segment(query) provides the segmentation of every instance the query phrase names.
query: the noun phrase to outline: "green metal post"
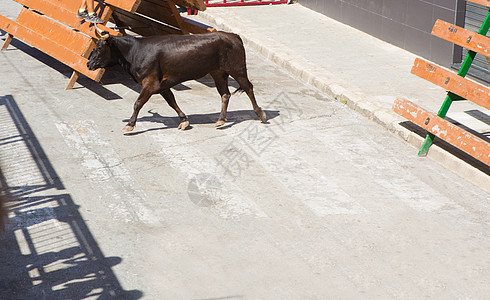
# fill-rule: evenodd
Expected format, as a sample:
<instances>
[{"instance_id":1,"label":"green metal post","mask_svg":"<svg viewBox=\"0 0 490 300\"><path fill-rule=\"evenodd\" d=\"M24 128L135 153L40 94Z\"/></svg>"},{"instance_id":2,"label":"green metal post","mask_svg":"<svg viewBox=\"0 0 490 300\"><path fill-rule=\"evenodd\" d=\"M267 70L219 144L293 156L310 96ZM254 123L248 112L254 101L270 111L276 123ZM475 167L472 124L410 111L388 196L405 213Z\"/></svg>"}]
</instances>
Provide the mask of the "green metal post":
<instances>
[{"instance_id":1,"label":"green metal post","mask_svg":"<svg viewBox=\"0 0 490 300\"><path fill-rule=\"evenodd\" d=\"M464 77L466 76L475 57L477 53L473 51L468 51L464 61L461 66L458 73L459 76ZM437 115L444 119L448 111L452 102L460 99L450 92L449 91ZM435 136L432 133L428 132L420 150L418 154L420 156L426 156ZM490 28L490 8L486 17L478 33L485 36L488 32Z\"/></svg>"}]
</instances>

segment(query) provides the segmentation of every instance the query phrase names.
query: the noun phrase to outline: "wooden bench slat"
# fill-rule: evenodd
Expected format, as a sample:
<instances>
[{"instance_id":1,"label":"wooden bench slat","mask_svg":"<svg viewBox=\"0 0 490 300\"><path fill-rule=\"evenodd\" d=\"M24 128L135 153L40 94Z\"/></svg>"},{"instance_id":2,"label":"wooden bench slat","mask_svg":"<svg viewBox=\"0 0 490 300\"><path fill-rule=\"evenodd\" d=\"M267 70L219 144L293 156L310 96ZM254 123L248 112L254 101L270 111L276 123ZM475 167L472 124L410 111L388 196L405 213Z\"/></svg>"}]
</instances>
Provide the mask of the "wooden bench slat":
<instances>
[{"instance_id":1,"label":"wooden bench slat","mask_svg":"<svg viewBox=\"0 0 490 300\"><path fill-rule=\"evenodd\" d=\"M182 6L191 8L196 9L201 11L205 11L206 9L206 7L203 0L172 0L177 4L182 5Z\"/></svg>"},{"instance_id":2,"label":"wooden bench slat","mask_svg":"<svg viewBox=\"0 0 490 300\"><path fill-rule=\"evenodd\" d=\"M88 70L86 64L88 60L85 58L50 40L26 27L0 15L0 28L10 34L49 55L77 71L96 81L100 81L101 78L104 72L104 69L100 69L93 71Z\"/></svg>"},{"instance_id":3,"label":"wooden bench slat","mask_svg":"<svg viewBox=\"0 0 490 300\"><path fill-rule=\"evenodd\" d=\"M76 17L76 8L73 11L73 7L77 7L80 5L79 1L67 0L68 1L46 0L14 0L17 2L32 9L40 12L51 18L52 18L64 24L80 31L94 38L96 38L94 31L94 27L90 24L86 22L81 23L81 20ZM108 31L111 35L121 35L120 33L103 25L98 24L99 29ZM110 11L106 8L101 16L104 20L109 17ZM72 5L76 2L76 6Z\"/></svg>"},{"instance_id":4,"label":"wooden bench slat","mask_svg":"<svg viewBox=\"0 0 490 300\"><path fill-rule=\"evenodd\" d=\"M429 81L455 94L473 102L490 110L490 90L489 88L464 78L444 68L425 61L419 58L416 58L411 73Z\"/></svg>"},{"instance_id":5,"label":"wooden bench slat","mask_svg":"<svg viewBox=\"0 0 490 300\"><path fill-rule=\"evenodd\" d=\"M134 13L137 10L142 0L104 0L104 3L100 4L97 2L95 2L95 6L102 5L100 6L109 5ZM51 2L57 5L62 6L72 12L72 14L76 14L77 10L80 8L81 0L51 0ZM14 0L22 4L23 0Z\"/></svg>"},{"instance_id":6,"label":"wooden bench slat","mask_svg":"<svg viewBox=\"0 0 490 300\"><path fill-rule=\"evenodd\" d=\"M24 7L21 11L16 21L18 23L59 44L77 54L82 55L87 52L92 42L92 38L54 21Z\"/></svg>"},{"instance_id":7,"label":"wooden bench slat","mask_svg":"<svg viewBox=\"0 0 490 300\"><path fill-rule=\"evenodd\" d=\"M195 21L182 17L176 8L172 0L143 0L137 11L137 12L175 27L182 29L182 33L186 34L191 33L197 34L198 33L208 33L213 30L213 28Z\"/></svg>"},{"instance_id":8,"label":"wooden bench slat","mask_svg":"<svg viewBox=\"0 0 490 300\"><path fill-rule=\"evenodd\" d=\"M195 34L208 33L216 30L215 29L215 28L209 26L202 23L200 23L191 19L189 19L182 17L184 18L182 18L187 29L187 31Z\"/></svg>"},{"instance_id":9,"label":"wooden bench slat","mask_svg":"<svg viewBox=\"0 0 490 300\"><path fill-rule=\"evenodd\" d=\"M396 113L410 121L425 129L433 134L477 159L490 166L490 144L484 140L439 117L435 114L428 112L420 107L405 99L396 99L392 108Z\"/></svg>"},{"instance_id":10,"label":"wooden bench slat","mask_svg":"<svg viewBox=\"0 0 490 300\"><path fill-rule=\"evenodd\" d=\"M133 13L137 10L141 2L141 0L105 0L104 3L108 4L123 10Z\"/></svg>"},{"instance_id":11,"label":"wooden bench slat","mask_svg":"<svg viewBox=\"0 0 490 300\"><path fill-rule=\"evenodd\" d=\"M115 9L112 16L117 26L125 26L132 27L130 30L134 32L143 36L159 35L164 34L179 34L182 32L179 30L165 25L146 18L140 15L127 12L123 10Z\"/></svg>"},{"instance_id":12,"label":"wooden bench slat","mask_svg":"<svg viewBox=\"0 0 490 300\"><path fill-rule=\"evenodd\" d=\"M181 16L177 8L175 3L171 0L166 0L167 4L171 10L172 11L173 19L172 21L176 20L177 25L176 27L181 29L181 33L184 34L189 34L189 33Z\"/></svg>"},{"instance_id":13,"label":"wooden bench slat","mask_svg":"<svg viewBox=\"0 0 490 300\"><path fill-rule=\"evenodd\" d=\"M490 38L452 24L441 20L437 20L433 28L432 33L433 35L471 50L481 54L487 57L490 57Z\"/></svg>"},{"instance_id":14,"label":"wooden bench slat","mask_svg":"<svg viewBox=\"0 0 490 300\"><path fill-rule=\"evenodd\" d=\"M13 0L16 2L23 5L35 10L52 18L58 20L58 15L53 14L49 14L52 7L58 7L62 9L61 11L57 11L75 18L78 21L82 21L76 17L77 10L78 10L82 1L76 0L65 0L61 1L57 0ZM103 11L101 18L104 18L106 15L108 10L107 9ZM96 2L96 11L100 16L100 9L103 7L97 8L97 4Z\"/></svg>"},{"instance_id":15,"label":"wooden bench slat","mask_svg":"<svg viewBox=\"0 0 490 300\"><path fill-rule=\"evenodd\" d=\"M82 1L74 0L63 0L65 1L51 0L38 1L28 0L13 0L16 2L23 5L36 10L42 13L46 13L43 10L44 6L47 4L56 6L61 7L66 10L70 12L70 14L76 14L76 13L80 6L81 2ZM36 8L33 7L35 6Z\"/></svg>"},{"instance_id":16,"label":"wooden bench slat","mask_svg":"<svg viewBox=\"0 0 490 300\"><path fill-rule=\"evenodd\" d=\"M467 1L482 5L483 6L490 7L490 0L465 0Z\"/></svg>"},{"instance_id":17,"label":"wooden bench slat","mask_svg":"<svg viewBox=\"0 0 490 300\"><path fill-rule=\"evenodd\" d=\"M158 5L152 1L142 1L140 6L138 7L137 12L141 14L176 27L180 26L179 25L173 12L168 5L168 1L158 1L159 3ZM180 15L176 16L180 18Z\"/></svg>"}]
</instances>

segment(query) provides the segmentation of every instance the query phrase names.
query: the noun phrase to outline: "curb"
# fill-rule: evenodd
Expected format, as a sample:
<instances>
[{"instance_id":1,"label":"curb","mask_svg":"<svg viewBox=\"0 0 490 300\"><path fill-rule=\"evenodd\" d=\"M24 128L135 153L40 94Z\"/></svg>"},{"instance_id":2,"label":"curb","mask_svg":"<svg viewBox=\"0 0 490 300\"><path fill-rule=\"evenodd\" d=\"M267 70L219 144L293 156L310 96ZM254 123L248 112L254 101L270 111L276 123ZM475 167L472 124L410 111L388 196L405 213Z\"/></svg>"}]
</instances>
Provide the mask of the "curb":
<instances>
[{"instance_id":1,"label":"curb","mask_svg":"<svg viewBox=\"0 0 490 300\"><path fill-rule=\"evenodd\" d=\"M353 110L382 126L391 133L401 138L416 148L420 148L423 142L423 138L399 124L406 121L391 110L364 99L355 89L347 89L334 83L331 77L327 76L324 69L313 64L302 57L288 50L286 46L259 33L249 30L241 18L228 11L226 20L207 10L199 14L205 21L217 29L236 33L240 35L245 45L251 48L265 58L289 73L297 79L315 88L335 100L344 103ZM427 156L455 173L490 193L490 176L472 166L443 149L433 144Z\"/></svg>"}]
</instances>

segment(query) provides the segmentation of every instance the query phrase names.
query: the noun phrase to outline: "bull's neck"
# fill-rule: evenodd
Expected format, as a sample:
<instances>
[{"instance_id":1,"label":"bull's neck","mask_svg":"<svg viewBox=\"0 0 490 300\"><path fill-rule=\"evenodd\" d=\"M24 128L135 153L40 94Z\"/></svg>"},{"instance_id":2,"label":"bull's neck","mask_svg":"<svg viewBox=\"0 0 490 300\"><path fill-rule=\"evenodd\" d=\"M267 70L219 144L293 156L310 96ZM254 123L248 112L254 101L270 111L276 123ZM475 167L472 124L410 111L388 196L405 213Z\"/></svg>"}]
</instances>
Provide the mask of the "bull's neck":
<instances>
[{"instance_id":1,"label":"bull's neck","mask_svg":"<svg viewBox=\"0 0 490 300\"><path fill-rule=\"evenodd\" d=\"M118 62L122 67L128 71L130 71L129 70L131 66L130 62L132 61L132 57L133 53L132 48L135 42L135 38L130 36L125 36L123 37L119 37L114 39L114 42L119 55L117 56L119 61Z\"/></svg>"}]
</instances>

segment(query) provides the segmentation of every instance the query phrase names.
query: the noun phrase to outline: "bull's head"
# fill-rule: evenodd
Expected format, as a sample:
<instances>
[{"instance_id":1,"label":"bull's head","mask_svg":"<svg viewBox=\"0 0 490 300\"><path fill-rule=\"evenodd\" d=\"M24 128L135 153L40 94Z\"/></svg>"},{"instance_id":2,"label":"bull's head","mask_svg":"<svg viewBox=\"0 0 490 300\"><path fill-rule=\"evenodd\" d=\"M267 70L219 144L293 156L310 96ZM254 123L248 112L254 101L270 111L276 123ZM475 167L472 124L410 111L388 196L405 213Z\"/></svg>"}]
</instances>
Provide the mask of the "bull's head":
<instances>
[{"instance_id":1,"label":"bull's head","mask_svg":"<svg viewBox=\"0 0 490 300\"><path fill-rule=\"evenodd\" d=\"M113 53L114 51L111 46L111 41L112 37L109 33L105 31L101 32L96 26L95 28L95 32L99 40L97 41L95 49L91 53L88 60L87 64L88 70L95 70L99 68L104 68L113 65L117 63L117 59Z\"/></svg>"}]
</instances>

